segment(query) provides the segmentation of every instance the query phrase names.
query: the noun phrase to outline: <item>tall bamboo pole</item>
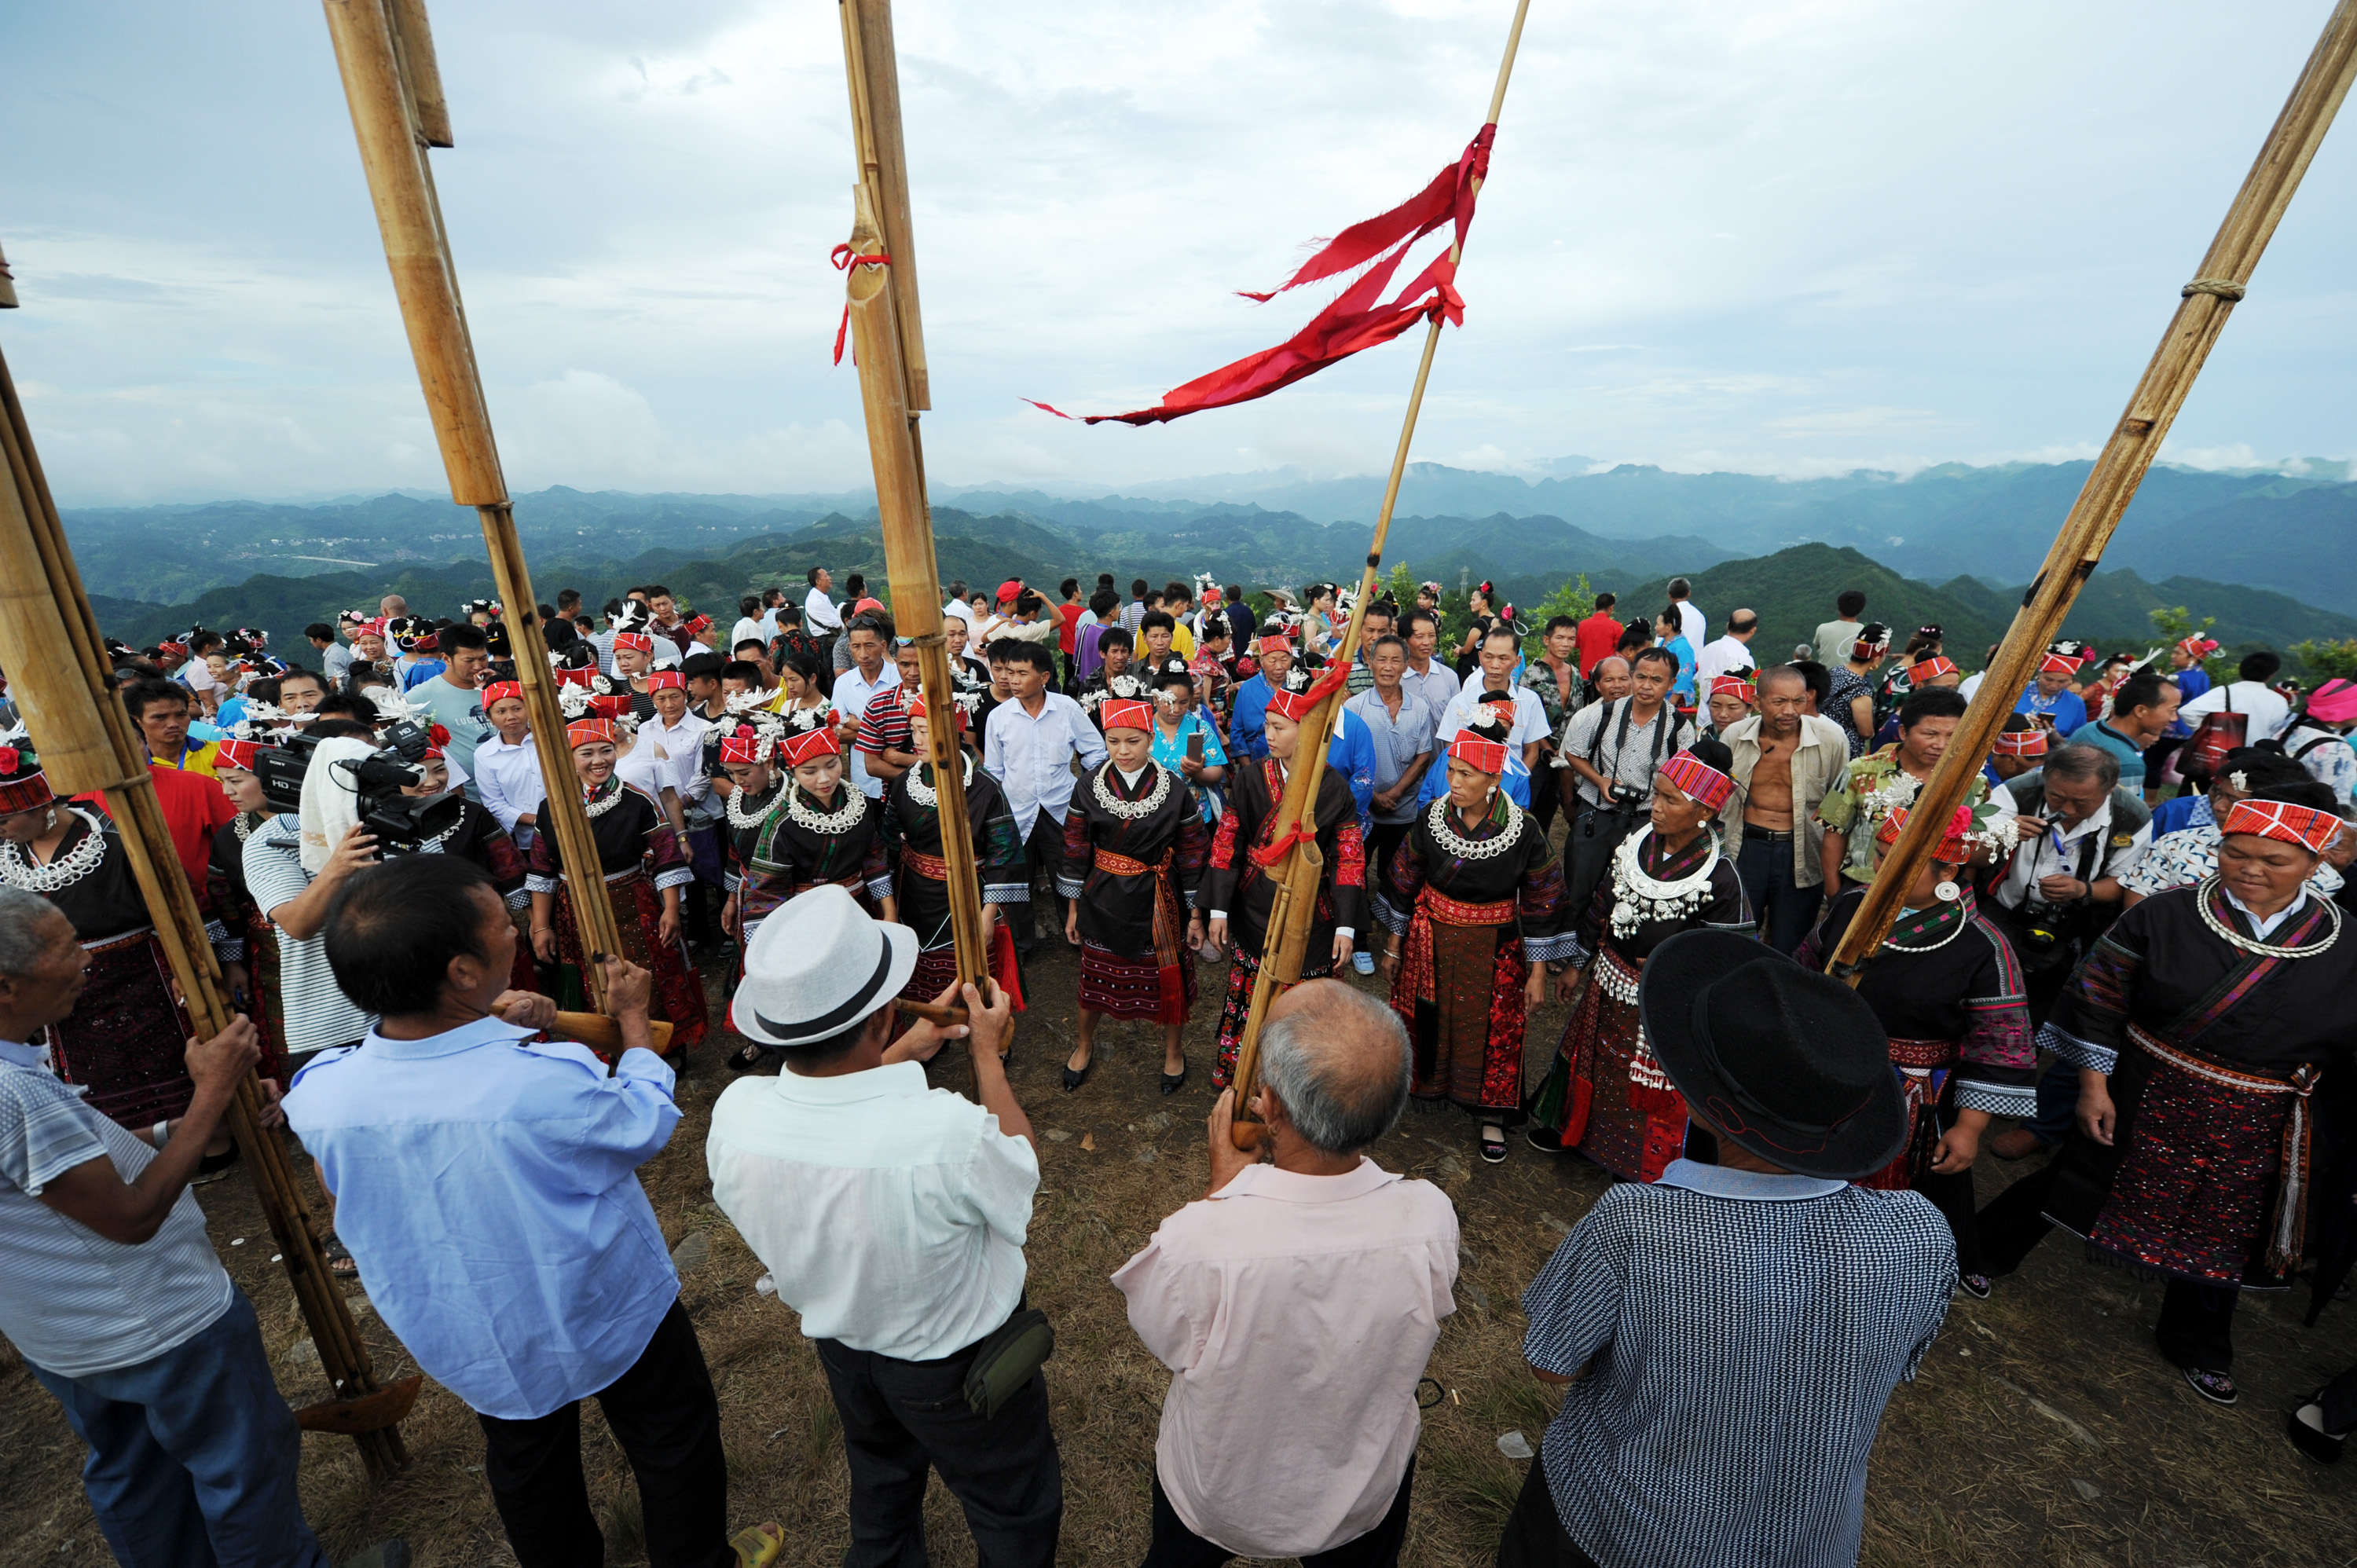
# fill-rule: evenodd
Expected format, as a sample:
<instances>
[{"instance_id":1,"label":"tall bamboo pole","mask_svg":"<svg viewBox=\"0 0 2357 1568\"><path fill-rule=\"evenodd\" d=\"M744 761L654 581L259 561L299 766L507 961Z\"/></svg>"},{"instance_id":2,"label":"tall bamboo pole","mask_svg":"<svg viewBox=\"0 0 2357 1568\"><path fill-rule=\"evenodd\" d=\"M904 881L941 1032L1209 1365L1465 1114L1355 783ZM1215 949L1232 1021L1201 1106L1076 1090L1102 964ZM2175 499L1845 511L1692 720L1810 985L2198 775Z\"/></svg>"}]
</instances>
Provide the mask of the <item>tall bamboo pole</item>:
<instances>
[{"instance_id":1,"label":"tall bamboo pole","mask_svg":"<svg viewBox=\"0 0 2357 1568\"><path fill-rule=\"evenodd\" d=\"M4 358L0 360L0 438L9 481L0 487L0 657L53 789L61 797L102 790L129 864L199 1036L217 1036L232 1019L200 914L160 809L145 744L116 695L101 631L88 602ZM281 1139L263 1128L259 1080L250 1074L239 1086L227 1117L335 1397L298 1412L305 1426L351 1433L370 1477L380 1479L408 1463L396 1424L414 1400L419 1381L414 1376L385 1389L375 1380L367 1349L325 1264L316 1225ZM17 304L10 290L0 307Z\"/></svg>"},{"instance_id":2,"label":"tall bamboo pole","mask_svg":"<svg viewBox=\"0 0 2357 1568\"><path fill-rule=\"evenodd\" d=\"M2085 581L2092 575L2251 276L2357 73L2357 0L2340 0L2194 276L2183 288L2173 317L2066 519L1963 721L1828 963L1827 972L1857 984L1866 956L1878 949L2009 714Z\"/></svg>"},{"instance_id":3,"label":"tall bamboo pole","mask_svg":"<svg viewBox=\"0 0 2357 1568\"><path fill-rule=\"evenodd\" d=\"M876 484L896 631L918 650L931 755L952 759L937 775L936 790L958 976L991 995L979 880L963 790L959 787L953 689L942 623L942 597L923 467L918 412L929 405L917 297L889 0L839 0L856 155L860 170L847 254L847 310Z\"/></svg>"},{"instance_id":4,"label":"tall bamboo pole","mask_svg":"<svg viewBox=\"0 0 2357 1568\"><path fill-rule=\"evenodd\" d=\"M322 0L393 280L456 502L476 507L500 596L547 793L548 817L536 829L554 839L586 955L619 953L622 945L575 770L523 551L515 527L425 148L453 145L423 0ZM605 1009L603 966L592 961L583 966L583 980L600 1012Z\"/></svg>"},{"instance_id":5,"label":"tall bamboo pole","mask_svg":"<svg viewBox=\"0 0 2357 1568\"><path fill-rule=\"evenodd\" d=\"M1297 843L1271 871L1275 884L1262 964L1256 974L1232 1078L1235 1093L1234 1142L1241 1150L1257 1146L1265 1129L1247 1109L1256 1082L1259 1042L1266 1010L1281 992L1298 983L1313 919L1323 856L1312 837ZM1358 655L1367 609L1373 600L1384 546L1441 334L1442 318L1436 314L1428 328L1353 608L1336 660L1346 671ZM1281 840L1311 815L1326 768L1329 736L1340 731L1348 682L1320 703L1305 723L1276 814L1274 835ZM1526 18L1530 0L1518 0L1484 124L1497 125ZM1462 243L1451 246L1451 264L1462 263ZM1477 196L1483 181L1476 178L1471 188Z\"/></svg>"}]
</instances>

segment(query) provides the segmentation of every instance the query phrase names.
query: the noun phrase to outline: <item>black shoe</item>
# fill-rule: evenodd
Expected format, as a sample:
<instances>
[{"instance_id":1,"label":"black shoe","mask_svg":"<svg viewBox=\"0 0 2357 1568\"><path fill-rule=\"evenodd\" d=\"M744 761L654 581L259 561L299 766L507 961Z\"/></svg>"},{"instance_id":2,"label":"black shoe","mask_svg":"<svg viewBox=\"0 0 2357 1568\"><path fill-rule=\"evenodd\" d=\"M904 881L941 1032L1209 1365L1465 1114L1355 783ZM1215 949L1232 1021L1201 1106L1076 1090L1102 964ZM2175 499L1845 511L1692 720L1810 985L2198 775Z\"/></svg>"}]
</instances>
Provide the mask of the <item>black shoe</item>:
<instances>
[{"instance_id":1,"label":"black shoe","mask_svg":"<svg viewBox=\"0 0 2357 1568\"><path fill-rule=\"evenodd\" d=\"M1178 1091L1186 1082L1188 1076L1188 1069L1183 1065L1180 1072L1176 1075L1166 1073L1160 1074L1160 1088L1163 1094L1168 1095Z\"/></svg>"},{"instance_id":2,"label":"black shoe","mask_svg":"<svg viewBox=\"0 0 2357 1568\"><path fill-rule=\"evenodd\" d=\"M1074 1091L1085 1083L1093 1068L1094 1062L1092 1057L1091 1062L1077 1070L1067 1064L1062 1069L1062 1089L1068 1092Z\"/></svg>"},{"instance_id":3,"label":"black shoe","mask_svg":"<svg viewBox=\"0 0 2357 1568\"><path fill-rule=\"evenodd\" d=\"M1507 1156L1507 1148L1503 1130L1485 1126L1479 1131L1478 1145L1480 1157L1485 1163L1502 1164Z\"/></svg>"},{"instance_id":4,"label":"black shoe","mask_svg":"<svg viewBox=\"0 0 2357 1568\"><path fill-rule=\"evenodd\" d=\"M2180 1373L2192 1390L2206 1401L2222 1406L2232 1406L2238 1402L2239 1390L2231 1376L2224 1372L2181 1366Z\"/></svg>"},{"instance_id":5,"label":"black shoe","mask_svg":"<svg viewBox=\"0 0 2357 1568\"><path fill-rule=\"evenodd\" d=\"M1992 1292L1989 1277L1984 1274L1959 1274L1958 1279L1958 1288L1975 1300L1988 1300Z\"/></svg>"},{"instance_id":6,"label":"black shoe","mask_svg":"<svg viewBox=\"0 0 2357 1568\"><path fill-rule=\"evenodd\" d=\"M2323 1390L2319 1390L2309 1402L2287 1415L2287 1432L2293 1444L2306 1455L2318 1463L2330 1465L2340 1463L2348 1434L2332 1434L2324 1428L2322 1421Z\"/></svg>"},{"instance_id":7,"label":"black shoe","mask_svg":"<svg viewBox=\"0 0 2357 1568\"><path fill-rule=\"evenodd\" d=\"M746 1046L727 1058L727 1067L732 1073L743 1073L761 1067L765 1056L764 1047L757 1042L748 1042Z\"/></svg>"},{"instance_id":8,"label":"black shoe","mask_svg":"<svg viewBox=\"0 0 2357 1568\"><path fill-rule=\"evenodd\" d=\"M1561 1154L1564 1148L1560 1133L1534 1122L1526 1130L1526 1139L1533 1147L1550 1154Z\"/></svg>"}]
</instances>

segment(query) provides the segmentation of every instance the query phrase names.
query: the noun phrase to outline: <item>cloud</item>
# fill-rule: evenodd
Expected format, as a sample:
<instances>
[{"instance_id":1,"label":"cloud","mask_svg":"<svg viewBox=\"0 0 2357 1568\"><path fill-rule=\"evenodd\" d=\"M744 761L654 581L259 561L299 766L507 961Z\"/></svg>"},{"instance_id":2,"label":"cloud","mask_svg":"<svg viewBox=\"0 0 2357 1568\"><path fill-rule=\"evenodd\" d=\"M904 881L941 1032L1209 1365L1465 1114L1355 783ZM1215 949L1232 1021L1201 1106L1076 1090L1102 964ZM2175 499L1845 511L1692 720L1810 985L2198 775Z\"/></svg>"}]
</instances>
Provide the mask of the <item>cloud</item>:
<instances>
[{"instance_id":1,"label":"cloud","mask_svg":"<svg viewBox=\"0 0 2357 1568\"><path fill-rule=\"evenodd\" d=\"M2310 43L2313 16L2261 7L2222 33L2191 0L2154 0L2123 30L2118 6L1892 7L1867 0L1603 0L1533 12L1462 276L1468 323L1445 334L1414 449L1437 460L1534 474L1562 456L1805 472L2090 448L2109 428ZM1308 241L1400 201L1462 147L1488 99L1512 0L1201 0L1186 6L902 0L897 8L923 308L936 404L925 425L936 480L1115 488L1282 467L1330 475L1386 466L1415 360L1413 338L1258 403L1147 431L1070 425L1021 407L1020 395L1086 411L1125 408L1289 333L1318 302L1305 291L1257 307L1233 294L1280 279ZM686 489L845 488L867 479L856 378L828 362L843 285L825 256L847 231L851 153L835 14L790 0L726 0L694 7L474 0L434 18L458 145L432 156L511 480ZM298 7L124 4L28 9L0 55L0 132L12 150L10 256L27 307L0 320L55 486L73 500L287 494L442 485L320 19ZM2357 312L2341 264L2357 239L2357 151L2329 139L2174 434L2170 455L2348 453Z\"/></svg>"}]
</instances>

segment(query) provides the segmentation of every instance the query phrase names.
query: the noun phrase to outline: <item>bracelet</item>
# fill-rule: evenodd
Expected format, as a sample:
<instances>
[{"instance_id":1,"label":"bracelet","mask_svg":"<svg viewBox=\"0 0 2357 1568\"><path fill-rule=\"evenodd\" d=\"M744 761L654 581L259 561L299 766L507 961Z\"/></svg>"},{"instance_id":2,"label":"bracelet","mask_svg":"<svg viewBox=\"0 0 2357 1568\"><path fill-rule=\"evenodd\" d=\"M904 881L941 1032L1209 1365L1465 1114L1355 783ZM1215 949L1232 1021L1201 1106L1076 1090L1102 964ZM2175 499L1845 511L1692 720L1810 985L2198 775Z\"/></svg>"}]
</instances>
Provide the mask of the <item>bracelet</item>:
<instances>
[{"instance_id":1,"label":"bracelet","mask_svg":"<svg viewBox=\"0 0 2357 1568\"><path fill-rule=\"evenodd\" d=\"M553 926L547 927L535 927L531 929L531 934L536 936L542 934L554 934L554 929Z\"/></svg>"},{"instance_id":2,"label":"bracelet","mask_svg":"<svg viewBox=\"0 0 2357 1568\"><path fill-rule=\"evenodd\" d=\"M159 1151L167 1144L170 1136L170 1127L169 1119L158 1121L150 1131L150 1141Z\"/></svg>"}]
</instances>

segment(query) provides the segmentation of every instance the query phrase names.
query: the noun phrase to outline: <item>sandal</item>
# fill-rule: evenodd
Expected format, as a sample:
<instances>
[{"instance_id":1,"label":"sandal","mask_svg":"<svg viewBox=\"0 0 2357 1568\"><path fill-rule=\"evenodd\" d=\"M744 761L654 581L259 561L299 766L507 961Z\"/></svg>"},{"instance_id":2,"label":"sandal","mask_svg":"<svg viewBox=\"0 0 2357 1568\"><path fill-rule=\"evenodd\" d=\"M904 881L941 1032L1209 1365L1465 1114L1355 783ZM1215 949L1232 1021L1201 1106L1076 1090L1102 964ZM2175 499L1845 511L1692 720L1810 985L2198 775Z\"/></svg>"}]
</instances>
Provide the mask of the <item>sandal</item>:
<instances>
[{"instance_id":1,"label":"sandal","mask_svg":"<svg viewBox=\"0 0 2357 1568\"><path fill-rule=\"evenodd\" d=\"M727 1058L727 1066L731 1072L739 1074L758 1069L764 1061L765 1049L759 1042L748 1042L743 1047Z\"/></svg>"},{"instance_id":2,"label":"sandal","mask_svg":"<svg viewBox=\"0 0 2357 1568\"><path fill-rule=\"evenodd\" d=\"M1485 1163L1501 1164L1505 1161L1507 1155L1506 1140L1502 1128L1484 1124L1480 1130L1478 1143L1480 1156Z\"/></svg>"},{"instance_id":3,"label":"sandal","mask_svg":"<svg viewBox=\"0 0 2357 1568\"><path fill-rule=\"evenodd\" d=\"M1987 1300L1993 1293L1989 1278L1986 1274L1958 1274L1958 1288L1975 1300Z\"/></svg>"},{"instance_id":4,"label":"sandal","mask_svg":"<svg viewBox=\"0 0 2357 1568\"><path fill-rule=\"evenodd\" d=\"M330 1231L321 1240L320 1250L330 1277L341 1280L356 1280L359 1275L357 1262L334 1232Z\"/></svg>"},{"instance_id":5,"label":"sandal","mask_svg":"<svg viewBox=\"0 0 2357 1568\"><path fill-rule=\"evenodd\" d=\"M2310 1459L2322 1464L2337 1464L2341 1459L2348 1433L2330 1433L2323 1423L2323 1402L2326 1391L2319 1389L2309 1401L2287 1415L2287 1431L2293 1444Z\"/></svg>"},{"instance_id":6,"label":"sandal","mask_svg":"<svg viewBox=\"0 0 2357 1568\"><path fill-rule=\"evenodd\" d=\"M2185 1367L2179 1369L2189 1386L2204 1400L2222 1406L2232 1406L2238 1402L2239 1390L2233 1379L2226 1372Z\"/></svg>"}]
</instances>

